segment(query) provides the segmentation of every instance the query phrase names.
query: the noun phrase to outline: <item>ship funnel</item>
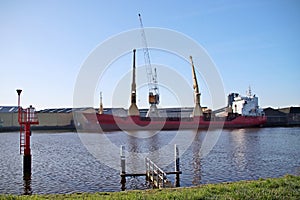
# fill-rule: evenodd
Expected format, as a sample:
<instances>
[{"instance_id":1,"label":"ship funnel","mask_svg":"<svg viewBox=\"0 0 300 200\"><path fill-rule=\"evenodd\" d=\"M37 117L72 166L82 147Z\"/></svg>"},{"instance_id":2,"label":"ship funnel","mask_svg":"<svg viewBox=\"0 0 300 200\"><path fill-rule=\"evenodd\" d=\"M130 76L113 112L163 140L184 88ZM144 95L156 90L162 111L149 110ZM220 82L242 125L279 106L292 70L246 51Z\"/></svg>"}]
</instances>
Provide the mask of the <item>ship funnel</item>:
<instances>
[{"instance_id":1,"label":"ship funnel","mask_svg":"<svg viewBox=\"0 0 300 200\"><path fill-rule=\"evenodd\" d=\"M131 93L131 104L128 110L128 115L131 116L139 116L139 112L138 108L136 104L136 74L135 75L136 69L135 61L136 55L135 57L136 51L136 49L133 49L133 71L132 76Z\"/></svg>"},{"instance_id":2,"label":"ship funnel","mask_svg":"<svg viewBox=\"0 0 300 200\"><path fill-rule=\"evenodd\" d=\"M192 69L193 85L194 92L195 98L194 96L195 106L193 111L193 115L194 117L197 116L203 116L202 108L201 107L200 102L200 98L201 92L200 94L198 85L197 81L197 77L196 76L193 60L191 55L190 58Z\"/></svg>"}]
</instances>

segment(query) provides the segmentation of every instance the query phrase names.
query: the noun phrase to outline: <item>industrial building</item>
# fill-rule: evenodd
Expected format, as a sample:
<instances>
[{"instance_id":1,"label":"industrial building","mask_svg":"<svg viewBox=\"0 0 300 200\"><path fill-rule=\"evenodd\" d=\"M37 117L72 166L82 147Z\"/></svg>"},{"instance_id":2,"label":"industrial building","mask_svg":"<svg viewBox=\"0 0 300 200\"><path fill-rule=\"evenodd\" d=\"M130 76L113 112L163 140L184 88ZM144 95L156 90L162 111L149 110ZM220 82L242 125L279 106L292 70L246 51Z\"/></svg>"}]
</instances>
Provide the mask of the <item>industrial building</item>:
<instances>
[{"instance_id":1,"label":"industrial building","mask_svg":"<svg viewBox=\"0 0 300 200\"><path fill-rule=\"evenodd\" d=\"M50 130L54 129L55 130L59 129L64 130L75 130L74 122L73 117L73 112L76 111L84 111L88 109L89 108L79 108L75 109L71 108L61 108L57 109L47 109L41 110L36 112L39 121L39 125L34 125L33 124L32 129L46 130ZM0 106L0 131L18 130L19 128L18 117L18 107L16 106Z\"/></svg>"},{"instance_id":2,"label":"industrial building","mask_svg":"<svg viewBox=\"0 0 300 200\"><path fill-rule=\"evenodd\" d=\"M5 127L19 127L18 118L18 107L16 106L0 106L0 128Z\"/></svg>"},{"instance_id":3,"label":"industrial building","mask_svg":"<svg viewBox=\"0 0 300 200\"><path fill-rule=\"evenodd\" d=\"M300 126L300 107L290 107L274 109L269 107L267 108L265 108L264 111L267 117L267 121L265 125L264 126L266 127L271 126L269 127L278 126Z\"/></svg>"}]
</instances>

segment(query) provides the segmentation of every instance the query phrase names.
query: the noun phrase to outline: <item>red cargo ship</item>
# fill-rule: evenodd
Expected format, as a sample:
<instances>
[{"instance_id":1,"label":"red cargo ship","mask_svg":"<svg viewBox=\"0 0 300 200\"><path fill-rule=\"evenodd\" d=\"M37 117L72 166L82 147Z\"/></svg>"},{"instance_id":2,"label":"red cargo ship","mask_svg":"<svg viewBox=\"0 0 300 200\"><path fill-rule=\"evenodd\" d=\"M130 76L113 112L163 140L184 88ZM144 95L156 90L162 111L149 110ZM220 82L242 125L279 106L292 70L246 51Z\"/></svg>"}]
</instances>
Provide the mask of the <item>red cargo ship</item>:
<instances>
[{"instance_id":1,"label":"red cargo ship","mask_svg":"<svg viewBox=\"0 0 300 200\"><path fill-rule=\"evenodd\" d=\"M84 130L90 130L88 131L97 130L107 131L130 130L168 130L191 129L208 129L209 127L214 128L238 128L255 127L259 127L266 122L266 116L242 116L240 115L228 117L216 117L212 118L204 117L178 118L176 117L156 118L133 116L121 117L108 114L88 113L84 113L84 115L87 120L84 127Z\"/></svg>"},{"instance_id":2,"label":"red cargo ship","mask_svg":"<svg viewBox=\"0 0 300 200\"><path fill-rule=\"evenodd\" d=\"M156 106L159 101L159 96L157 89L156 80L151 92L149 91L149 97L150 109L145 117L140 115L140 111L136 104L136 94L135 71L135 50L133 50L133 75L131 93L131 104L126 114L119 115L110 113L103 113L102 96L100 98L100 107L98 113L83 113L85 119L82 125L80 124L84 130L91 131L106 131L129 130L168 130L191 129L225 128L235 128L258 127L262 126L266 121L266 117L258 105L258 97L251 94L251 91L250 87L246 97L241 96L237 93L233 93L228 96L228 107L221 109L221 112L211 112L211 110L201 108L200 103L200 94L193 62L192 57L190 57L192 69L193 83L195 99L195 105L193 109L188 112L177 111L175 115L174 114L161 116L159 110Z\"/></svg>"}]
</instances>

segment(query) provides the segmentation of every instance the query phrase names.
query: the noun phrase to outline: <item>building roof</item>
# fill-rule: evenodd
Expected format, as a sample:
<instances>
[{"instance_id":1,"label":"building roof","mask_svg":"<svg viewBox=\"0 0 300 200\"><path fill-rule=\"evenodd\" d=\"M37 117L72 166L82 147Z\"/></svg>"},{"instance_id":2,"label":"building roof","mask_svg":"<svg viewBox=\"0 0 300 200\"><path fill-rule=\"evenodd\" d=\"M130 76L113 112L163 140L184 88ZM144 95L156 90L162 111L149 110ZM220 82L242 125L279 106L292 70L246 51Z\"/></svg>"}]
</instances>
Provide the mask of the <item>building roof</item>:
<instances>
[{"instance_id":1,"label":"building roof","mask_svg":"<svg viewBox=\"0 0 300 200\"><path fill-rule=\"evenodd\" d=\"M13 113L18 112L18 106L0 106L0 113Z\"/></svg>"},{"instance_id":2,"label":"building roof","mask_svg":"<svg viewBox=\"0 0 300 200\"><path fill-rule=\"evenodd\" d=\"M300 113L300 107L288 107L279 109L281 112L287 113L291 113L295 114L296 113Z\"/></svg>"},{"instance_id":3,"label":"building roof","mask_svg":"<svg viewBox=\"0 0 300 200\"><path fill-rule=\"evenodd\" d=\"M283 112L278 110L279 109L274 109L270 107L266 108L263 109L267 117L268 116L286 116L286 113Z\"/></svg>"},{"instance_id":4,"label":"building roof","mask_svg":"<svg viewBox=\"0 0 300 200\"><path fill-rule=\"evenodd\" d=\"M89 109L91 109L87 107L85 108L56 108L46 109L38 111L38 113L70 113L74 111L83 111Z\"/></svg>"}]
</instances>

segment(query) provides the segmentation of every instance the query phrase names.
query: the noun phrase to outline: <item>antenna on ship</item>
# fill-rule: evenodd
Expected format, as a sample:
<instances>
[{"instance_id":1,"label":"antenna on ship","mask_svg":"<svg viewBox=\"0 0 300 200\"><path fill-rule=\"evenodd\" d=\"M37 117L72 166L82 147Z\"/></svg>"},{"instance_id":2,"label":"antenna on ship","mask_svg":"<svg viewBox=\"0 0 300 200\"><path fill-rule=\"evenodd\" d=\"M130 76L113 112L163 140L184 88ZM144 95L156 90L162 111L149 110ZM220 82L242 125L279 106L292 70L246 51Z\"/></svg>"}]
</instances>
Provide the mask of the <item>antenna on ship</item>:
<instances>
[{"instance_id":1,"label":"antenna on ship","mask_svg":"<svg viewBox=\"0 0 300 200\"><path fill-rule=\"evenodd\" d=\"M102 96L102 92L100 92L100 104L98 114L103 114L103 107Z\"/></svg>"},{"instance_id":2,"label":"antenna on ship","mask_svg":"<svg viewBox=\"0 0 300 200\"><path fill-rule=\"evenodd\" d=\"M249 84L248 92L248 96L251 97L252 95L251 86Z\"/></svg>"},{"instance_id":3,"label":"antenna on ship","mask_svg":"<svg viewBox=\"0 0 300 200\"><path fill-rule=\"evenodd\" d=\"M198 116L203 116L202 108L201 107L200 102L200 98L201 92L200 94L198 85L197 81L197 77L196 76L193 60L191 55L190 58L192 69L193 85L194 92L195 98L195 106L193 112L193 116L196 117L194 116L200 117Z\"/></svg>"},{"instance_id":4,"label":"antenna on ship","mask_svg":"<svg viewBox=\"0 0 300 200\"><path fill-rule=\"evenodd\" d=\"M128 110L128 115L131 116L139 116L139 112L138 108L136 104L136 76L135 74L136 70L135 59L136 49L133 49L133 68L132 77L131 94L131 104Z\"/></svg>"}]
</instances>

